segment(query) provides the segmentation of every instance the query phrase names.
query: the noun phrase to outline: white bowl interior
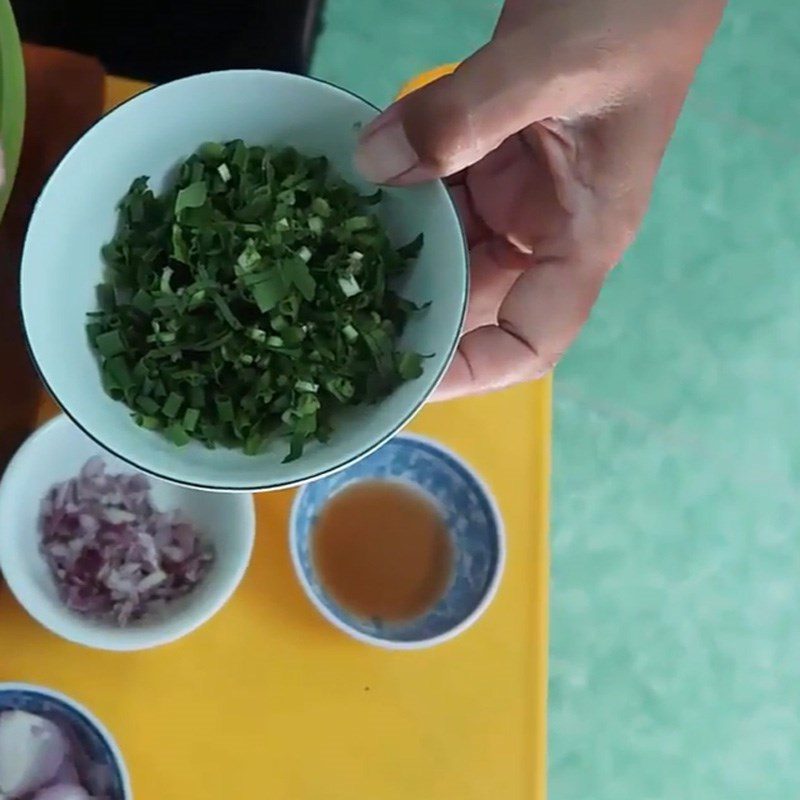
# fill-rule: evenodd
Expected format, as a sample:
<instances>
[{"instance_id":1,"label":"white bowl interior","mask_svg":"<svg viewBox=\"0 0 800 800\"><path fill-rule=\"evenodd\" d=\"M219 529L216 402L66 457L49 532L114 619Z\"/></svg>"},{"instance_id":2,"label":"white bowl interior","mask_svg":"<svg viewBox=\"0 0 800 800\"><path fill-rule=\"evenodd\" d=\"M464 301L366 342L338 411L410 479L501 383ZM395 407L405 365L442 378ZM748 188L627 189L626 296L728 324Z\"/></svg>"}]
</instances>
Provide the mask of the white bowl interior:
<instances>
[{"instance_id":1,"label":"white bowl interior","mask_svg":"<svg viewBox=\"0 0 800 800\"><path fill-rule=\"evenodd\" d=\"M463 319L468 281L464 243L458 218L444 187L438 182L409 189L387 190L380 210L394 242L401 244L424 232L425 245L412 273L400 289L410 300L433 304L409 324L402 346L434 356L425 361L423 377L407 383L379 404L350 411L338 421L336 433L327 445L312 444L300 460L282 465L286 441L275 442L266 453L253 458L233 450L208 450L196 442L179 449L159 435L136 427L125 405L110 399L101 388L98 366L85 334L86 312L96 308L95 288L104 272L100 249L114 235L118 203L136 176L149 175L154 189L160 192L171 169L205 141L242 138L249 144L293 145L306 154L327 156L336 170L367 193L375 190L356 175L351 163L360 126L376 114L366 102L338 88L305 77L259 71L230 71L191 77L145 92L106 116L77 143L55 171L39 199L28 232L22 266L22 310L28 340L37 365L55 398L84 430L110 450L144 470L167 479L210 488L245 490L290 485L331 471L370 451L405 423L435 387L453 355Z\"/></svg>"},{"instance_id":2,"label":"white bowl interior","mask_svg":"<svg viewBox=\"0 0 800 800\"><path fill-rule=\"evenodd\" d=\"M110 472L132 472L130 465L103 451L64 416L59 416L33 434L12 459L0 484L0 569L6 582L23 607L44 626L67 639L89 646L115 650L131 650L154 646L179 638L209 619L228 599L242 578L251 554L255 527L255 514L251 495L206 492L152 479L152 496L159 509L180 508L193 523L204 540L214 547L216 558L204 580L189 594L172 604L163 616L155 616L122 628L71 612L60 600L48 567L39 550L40 535L38 525L40 504L43 496L53 484L76 476L85 462L94 455L102 455Z\"/></svg>"}]
</instances>

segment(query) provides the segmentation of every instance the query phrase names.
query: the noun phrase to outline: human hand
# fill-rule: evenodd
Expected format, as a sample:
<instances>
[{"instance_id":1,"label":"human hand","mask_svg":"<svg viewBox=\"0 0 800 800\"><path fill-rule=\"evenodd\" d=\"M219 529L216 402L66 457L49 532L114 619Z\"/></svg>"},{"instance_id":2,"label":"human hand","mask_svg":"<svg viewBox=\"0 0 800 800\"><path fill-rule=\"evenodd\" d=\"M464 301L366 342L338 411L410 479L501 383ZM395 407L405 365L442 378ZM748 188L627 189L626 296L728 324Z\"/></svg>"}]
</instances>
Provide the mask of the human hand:
<instances>
[{"instance_id":1,"label":"human hand","mask_svg":"<svg viewBox=\"0 0 800 800\"><path fill-rule=\"evenodd\" d=\"M492 390L544 375L556 364L587 318L607 274L631 242L645 212L656 173L695 70L721 16L725 0L507 0L491 41L450 74L396 102L364 130L356 156L356 166L365 177L377 183L407 185L446 176L463 221L470 250L471 291L465 327L455 360L436 394L437 399Z\"/></svg>"}]
</instances>

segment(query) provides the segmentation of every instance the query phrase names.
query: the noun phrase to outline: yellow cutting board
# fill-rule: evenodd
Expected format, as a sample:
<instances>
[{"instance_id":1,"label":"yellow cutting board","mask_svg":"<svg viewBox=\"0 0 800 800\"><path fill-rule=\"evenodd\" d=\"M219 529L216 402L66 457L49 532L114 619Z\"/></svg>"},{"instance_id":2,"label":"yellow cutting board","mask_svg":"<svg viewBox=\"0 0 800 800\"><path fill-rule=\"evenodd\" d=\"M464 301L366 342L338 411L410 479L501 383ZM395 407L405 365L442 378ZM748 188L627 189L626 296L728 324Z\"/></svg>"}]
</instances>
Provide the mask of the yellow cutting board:
<instances>
[{"instance_id":1,"label":"yellow cutting board","mask_svg":"<svg viewBox=\"0 0 800 800\"><path fill-rule=\"evenodd\" d=\"M228 605L207 625L181 641L156 650L124 654L93 651L61 641L27 617L5 588L0 589L0 680L44 684L71 695L94 711L114 732L126 758L138 800L544 800L545 785L549 451L551 428L551 382L547 380L492 395L425 407L410 428L453 447L481 473L495 493L505 521L508 544L507 567L498 595L482 620L454 641L426 651L388 652L353 641L327 624L306 600L293 575L287 545L287 520L292 491L257 495L258 541L245 580ZM143 87L139 84L111 79L107 85L109 107ZM39 421L55 412L42 393Z\"/></svg>"}]
</instances>

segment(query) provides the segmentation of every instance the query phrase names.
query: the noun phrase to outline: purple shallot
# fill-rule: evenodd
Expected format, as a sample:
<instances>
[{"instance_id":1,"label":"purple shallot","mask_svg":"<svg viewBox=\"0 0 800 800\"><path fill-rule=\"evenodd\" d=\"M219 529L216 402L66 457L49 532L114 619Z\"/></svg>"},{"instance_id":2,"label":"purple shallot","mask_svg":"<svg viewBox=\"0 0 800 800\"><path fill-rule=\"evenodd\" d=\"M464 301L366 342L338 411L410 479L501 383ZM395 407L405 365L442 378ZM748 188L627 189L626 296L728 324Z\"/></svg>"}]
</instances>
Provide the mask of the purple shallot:
<instances>
[{"instance_id":1,"label":"purple shallot","mask_svg":"<svg viewBox=\"0 0 800 800\"><path fill-rule=\"evenodd\" d=\"M179 511L160 512L152 503L149 480L141 473L109 474L102 458L97 455L86 462L78 476L53 486L42 500L40 515L41 547L62 599L69 608L81 614L112 621L122 626L163 610L168 604L192 591L208 572L214 557L213 550L202 541L194 527Z\"/></svg>"}]
</instances>

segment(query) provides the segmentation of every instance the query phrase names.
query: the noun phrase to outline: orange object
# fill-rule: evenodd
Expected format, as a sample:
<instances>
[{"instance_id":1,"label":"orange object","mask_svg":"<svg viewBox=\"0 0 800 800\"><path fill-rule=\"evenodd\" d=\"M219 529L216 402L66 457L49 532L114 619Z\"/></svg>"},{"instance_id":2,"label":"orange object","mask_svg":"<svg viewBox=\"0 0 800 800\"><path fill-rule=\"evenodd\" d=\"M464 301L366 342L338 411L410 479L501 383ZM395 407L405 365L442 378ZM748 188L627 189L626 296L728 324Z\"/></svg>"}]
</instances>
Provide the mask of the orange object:
<instances>
[{"instance_id":1,"label":"orange object","mask_svg":"<svg viewBox=\"0 0 800 800\"><path fill-rule=\"evenodd\" d=\"M292 572L287 543L287 520L292 492L266 493L257 497L258 533L253 559L243 584L228 605L208 624L182 641L156 650L125 654L90 651L57 639L28 618L5 590L0 591L0 679L43 683L75 697L97 714L114 732L125 754L138 800L218 800L222 798L286 798L290 800L541 800L545 794L545 748L547 629L547 539L551 387L548 379L495 394L427 406L410 427L455 449L481 473L494 492L505 520L508 548L506 572L494 604L474 627L450 643L417 652L389 652L355 642L329 625L309 604ZM141 88L141 84L111 79L106 83L109 108ZM35 409L41 419L54 411L40 393Z\"/></svg>"},{"instance_id":2,"label":"orange object","mask_svg":"<svg viewBox=\"0 0 800 800\"><path fill-rule=\"evenodd\" d=\"M458 63L453 63L440 66L432 69L413 78L404 85L399 93L399 98L423 86L455 71Z\"/></svg>"}]
</instances>

